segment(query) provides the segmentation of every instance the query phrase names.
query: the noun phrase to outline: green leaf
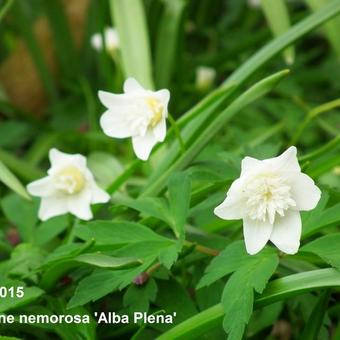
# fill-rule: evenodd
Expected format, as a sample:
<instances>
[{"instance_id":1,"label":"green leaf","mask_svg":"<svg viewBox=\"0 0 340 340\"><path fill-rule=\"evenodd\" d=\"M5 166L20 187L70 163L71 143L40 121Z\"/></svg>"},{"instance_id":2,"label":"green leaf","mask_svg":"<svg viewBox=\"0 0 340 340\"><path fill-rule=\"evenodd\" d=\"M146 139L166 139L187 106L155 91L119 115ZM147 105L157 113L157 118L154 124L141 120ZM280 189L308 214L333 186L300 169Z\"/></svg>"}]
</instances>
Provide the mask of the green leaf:
<instances>
[{"instance_id":1,"label":"green leaf","mask_svg":"<svg viewBox=\"0 0 340 340\"><path fill-rule=\"evenodd\" d=\"M279 262L275 252L271 250L270 254L264 254L262 252L254 258L251 256L252 260L247 262L238 268L228 281L224 289L221 302L225 313L223 324L224 329L229 335L229 339L242 339L245 327L249 320L253 309L254 294L253 289L258 293L262 293L268 281L276 269Z\"/></svg>"},{"instance_id":2,"label":"green leaf","mask_svg":"<svg viewBox=\"0 0 340 340\"><path fill-rule=\"evenodd\" d=\"M71 308L85 304L91 301L95 301L108 294L118 289L122 289L131 283L135 277L136 277L147 269L153 261L152 259L133 269L117 270L97 269L90 275L81 280L77 287L74 295L69 302L67 308Z\"/></svg>"},{"instance_id":3,"label":"green leaf","mask_svg":"<svg viewBox=\"0 0 340 340\"><path fill-rule=\"evenodd\" d=\"M340 254L339 250L340 238L340 234L336 233L337 234L329 234L325 236L319 238L309 243L301 248L300 251L304 251L311 252L317 255L323 259L327 263L336 268L340 270Z\"/></svg>"},{"instance_id":4,"label":"green leaf","mask_svg":"<svg viewBox=\"0 0 340 340\"><path fill-rule=\"evenodd\" d=\"M155 71L156 83L159 88L167 88L171 79L176 59L176 55L178 44L178 37L180 32L183 14L186 3L184 0L164 0L164 10L160 20L156 41L155 56Z\"/></svg>"},{"instance_id":5,"label":"green leaf","mask_svg":"<svg viewBox=\"0 0 340 340\"><path fill-rule=\"evenodd\" d=\"M43 245L50 241L60 234L61 233L67 228L69 221L68 216L66 215L61 215L63 216L58 216L50 219L44 222L37 226L35 233L35 236L34 243L38 245Z\"/></svg>"},{"instance_id":6,"label":"green leaf","mask_svg":"<svg viewBox=\"0 0 340 340\"><path fill-rule=\"evenodd\" d=\"M123 300L124 307L128 308L131 314L135 312L148 312L150 303L155 301L157 294L157 287L155 279L150 278L144 285L138 286L134 284L131 284L126 291L124 295Z\"/></svg>"},{"instance_id":7,"label":"green leaf","mask_svg":"<svg viewBox=\"0 0 340 340\"><path fill-rule=\"evenodd\" d=\"M8 263L9 270L8 275L12 277L29 277L36 280L35 275L36 270L40 267L43 262L46 255L41 249L30 244L21 243L12 251L11 257Z\"/></svg>"},{"instance_id":8,"label":"green leaf","mask_svg":"<svg viewBox=\"0 0 340 340\"><path fill-rule=\"evenodd\" d=\"M28 201L15 194L11 194L2 199L1 206L7 219L11 222L18 228L20 235L25 242L32 242L35 236L34 232L34 228L37 221L38 204L37 200ZM17 208L20 207L20 209Z\"/></svg>"},{"instance_id":9,"label":"green leaf","mask_svg":"<svg viewBox=\"0 0 340 340\"><path fill-rule=\"evenodd\" d=\"M20 286L24 286L24 296L20 298L16 296L12 297L8 295L0 299L0 311L1 313L27 305L33 302L43 295L44 291L37 287L25 287L25 284L22 282L9 280L1 283L1 286L9 288L12 287L16 288Z\"/></svg>"},{"instance_id":10,"label":"green leaf","mask_svg":"<svg viewBox=\"0 0 340 340\"><path fill-rule=\"evenodd\" d=\"M190 199L191 187L189 175L184 172L172 174L168 181L169 203L170 209L174 223L173 225L175 234L177 238L184 238L185 230L185 225L189 210L190 206Z\"/></svg>"},{"instance_id":11,"label":"green leaf","mask_svg":"<svg viewBox=\"0 0 340 340\"><path fill-rule=\"evenodd\" d=\"M156 218L165 222L170 226L172 225L172 221L170 212L165 200L163 198L151 197L141 197L136 199L124 199L120 200L120 203L133 209L137 210L145 215L150 216Z\"/></svg>"},{"instance_id":12,"label":"green leaf","mask_svg":"<svg viewBox=\"0 0 340 340\"><path fill-rule=\"evenodd\" d=\"M275 257L275 252L272 248L266 247L259 253L255 255L251 256L247 253L244 245L244 241L236 241L226 247L219 255L214 258L206 269L204 276L201 279L197 287L198 288L202 287L207 286L225 276L230 274L235 271L247 265L254 265L268 258Z\"/></svg>"},{"instance_id":13,"label":"green leaf","mask_svg":"<svg viewBox=\"0 0 340 340\"><path fill-rule=\"evenodd\" d=\"M143 2L140 0L110 0L111 14L117 28L119 36L125 77L135 77L145 88L152 89L154 87L152 78L151 57L145 16Z\"/></svg>"},{"instance_id":14,"label":"green leaf","mask_svg":"<svg viewBox=\"0 0 340 340\"><path fill-rule=\"evenodd\" d=\"M304 212L302 216L303 216L303 230L302 234L303 238L308 237L318 232L323 228L339 221L340 221L340 203L339 203L327 208L325 208L327 204L329 197L328 193L323 192L320 200L316 208L309 212Z\"/></svg>"},{"instance_id":15,"label":"green leaf","mask_svg":"<svg viewBox=\"0 0 340 340\"><path fill-rule=\"evenodd\" d=\"M267 21L272 31L273 35L277 37L289 30L290 26L289 14L287 6L285 0L261 0L261 6L265 15ZM283 53L285 60L288 65L292 64L294 61L294 47L292 46L285 49Z\"/></svg>"},{"instance_id":16,"label":"green leaf","mask_svg":"<svg viewBox=\"0 0 340 340\"><path fill-rule=\"evenodd\" d=\"M30 197L27 192L23 185L21 183L11 171L0 161L0 181L2 182L12 190L24 198L30 200Z\"/></svg>"},{"instance_id":17,"label":"green leaf","mask_svg":"<svg viewBox=\"0 0 340 340\"><path fill-rule=\"evenodd\" d=\"M75 235L81 239L84 240L94 239L98 245L113 245L126 244L147 241L166 241L166 238L157 234L150 229L140 224L123 221L109 222L111 221L94 221L86 224L81 224L75 228Z\"/></svg>"},{"instance_id":18,"label":"green leaf","mask_svg":"<svg viewBox=\"0 0 340 340\"><path fill-rule=\"evenodd\" d=\"M340 285L340 271L333 269L321 269L292 275L275 280L269 283L263 293L255 301L255 308L262 307L293 296L317 289L331 287L335 287ZM197 314L159 336L156 340L184 339L185 340L196 339L207 333L219 325L224 315L224 311L221 304L218 304Z\"/></svg>"},{"instance_id":19,"label":"green leaf","mask_svg":"<svg viewBox=\"0 0 340 340\"><path fill-rule=\"evenodd\" d=\"M114 269L121 268L132 267L140 264L142 262L135 258L118 258L98 253L90 253L88 254L83 254L78 256L74 258L74 262L75 261L92 265L97 267Z\"/></svg>"}]
</instances>

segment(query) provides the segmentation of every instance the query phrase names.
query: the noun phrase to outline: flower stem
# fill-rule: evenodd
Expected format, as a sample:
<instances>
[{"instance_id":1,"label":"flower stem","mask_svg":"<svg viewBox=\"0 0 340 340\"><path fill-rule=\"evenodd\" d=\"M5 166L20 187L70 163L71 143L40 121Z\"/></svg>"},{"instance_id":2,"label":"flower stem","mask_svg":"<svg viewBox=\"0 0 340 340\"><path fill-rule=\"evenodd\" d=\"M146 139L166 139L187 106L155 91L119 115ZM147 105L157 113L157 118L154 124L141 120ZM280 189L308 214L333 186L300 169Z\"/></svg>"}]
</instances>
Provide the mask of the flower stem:
<instances>
[{"instance_id":1,"label":"flower stem","mask_svg":"<svg viewBox=\"0 0 340 340\"><path fill-rule=\"evenodd\" d=\"M207 255L214 256L218 256L220 252L218 250L201 245L194 242L186 241L185 240L185 245L189 247L193 247L194 245L194 249L199 252Z\"/></svg>"},{"instance_id":2,"label":"flower stem","mask_svg":"<svg viewBox=\"0 0 340 340\"><path fill-rule=\"evenodd\" d=\"M182 154L184 154L186 150L184 142L181 136L180 131L177 124L175 120L169 112L168 115L168 119L173 129L177 139L178 139L180 146Z\"/></svg>"}]
</instances>

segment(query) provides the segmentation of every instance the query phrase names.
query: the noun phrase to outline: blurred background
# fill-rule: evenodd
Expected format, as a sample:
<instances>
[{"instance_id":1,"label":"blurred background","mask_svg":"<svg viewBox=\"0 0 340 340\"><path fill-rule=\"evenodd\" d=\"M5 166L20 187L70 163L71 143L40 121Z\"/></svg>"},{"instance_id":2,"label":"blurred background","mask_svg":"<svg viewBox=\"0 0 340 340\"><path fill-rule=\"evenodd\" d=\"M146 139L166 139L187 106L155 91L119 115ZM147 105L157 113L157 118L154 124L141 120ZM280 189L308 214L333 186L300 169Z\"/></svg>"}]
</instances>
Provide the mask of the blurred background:
<instances>
[{"instance_id":1,"label":"blurred background","mask_svg":"<svg viewBox=\"0 0 340 340\"><path fill-rule=\"evenodd\" d=\"M0 1L0 159L21 178L26 181L36 178L39 172L37 168L44 159L51 146L61 147L66 152L81 152L86 154L98 150L116 156L109 159L96 155L102 161L113 163L120 170L120 163L133 158L131 149L125 141L108 139L98 128L98 120L103 109L97 98L97 91L101 89L118 93L122 91L124 75L117 31L108 33L115 25L115 15L109 1L99 0L41 0L15 1ZM279 2L285 6L273 8L271 0L258 1L254 0L145 0L144 5L152 65L152 75L156 88L168 88L171 92L170 111L175 118L179 117L224 80L239 66L275 36L279 35L304 17L328 2L327 0L295 0ZM340 29L340 18L335 18L291 48L284 51L281 58L276 58L264 68L259 76L264 76L288 67L292 74L269 96L248 107L229 124L218 138L218 145L214 148L226 149L244 147L247 142L274 126L272 148L277 149L285 143L297 143L304 148L312 148L338 134L340 127L340 117L336 113L337 101L325 114L320 114L312 124L307 124L300 136L296 134L296 127L314 107L338 99L340 86L339 78L340 41L337 36ZM131 7L131 22L134 11Z\"/></svg>"}]
</instances>

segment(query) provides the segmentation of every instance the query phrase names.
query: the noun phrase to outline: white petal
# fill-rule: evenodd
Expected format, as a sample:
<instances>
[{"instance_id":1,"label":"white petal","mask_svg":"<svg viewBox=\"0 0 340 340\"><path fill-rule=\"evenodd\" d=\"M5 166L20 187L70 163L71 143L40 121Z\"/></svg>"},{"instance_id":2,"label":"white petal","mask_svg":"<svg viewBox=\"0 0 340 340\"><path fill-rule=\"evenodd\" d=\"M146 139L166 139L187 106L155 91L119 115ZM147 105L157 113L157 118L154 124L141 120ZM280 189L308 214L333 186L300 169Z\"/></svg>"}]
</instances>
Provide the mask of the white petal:
<instances>
[{"instance_id":1,"label":"white petal","mask_svg":"<svg viewBox=\"0 0 340 340\"><path fill-rule=\"evenodd\" d=\"M162 142L163 142L166 136L166 123L165 119L162 119L153 129L153 133L157 140L157 141Z\"/></svg>"},{"instance_id":2,"label":"white petal","mask_svg":"<svg viewBox=\"0 0 340 340\"><path fill-rule=\"evenodd\" d=\"M263 162L267 165L269 165L273 170L277 170L287 172L299 172L301 171L297 158L297 150L295 146L291 146L284 152L279 156L274 158L264 160Z\"/></svg>"},{"instance_id":3,"label":"white petal","mask_svg":"<svg viewBox=\"0 0 340 340\"><path fill-rule=\"evenodd\" d=\"M153 147L157 142L157 141L153 134L150 130L147 130L145 136L135 136L132 138L133 148L138 158L142 160L147 160L150 154Z\"/></svg>"},{"instance_id":4,"label":"white petal","mask_svg":"<svg viewBox=\"0 0 340 340\"><path fill-rule=\"evenodd\" d=\"M53 168L61 168L66 166L73 165L77 166L81 170L86 168L86 157L80 154L70 154L64 153L60 151L55 148L52 148L49 153L49 157L52 169Z\"/></svg>"},{"instance_id":5,"label":"white petal","mask_svg":"<svg viewBox=\"0 0 340 340\"><path fill-rule=\"evenodd\" d=\"M40 206L38 215L41 220L44 221L52 217L62 215L68 212L67 201L64 199L59 197L55 197L51 196L53 197L44 197L42 198Z\"/></svg>"},{"instance_id":6,"label":"white petal","mask_svg":"<svg viewBox=\"0 0 340 340\"><path fill-rule=\"evenodd\" d=\"M242 199L242 180L237 178L232 184L227 193L226 199L218 206L214 210L215 215L223 219L229 220L232 219L239 219L243 218L244 214L244 203Z\"/></svg>"},{"instance_id":7,"label":"white petal","mask_svg":"<svg viewBox=\"0 0 340 340\"><path fill-rule=\"evenodd\" d=\"M263 161L247 156L242 160L241 165L241 175L243 175L247 172L254 171L258 166L262 164Z\"/></svg>"},{"instance_id":8,"label":"white petal","mask_svg":"<svg viewBox=\"0 0 340 340\"><path fill-rule=\"evenodd\" d=\"M145 91L145 89L141 86L137 80L131 77L125 80L123 88L125 93L130 93L142 91Z\"/></svg>"},{"instance_id":9,"label":"white petal","mask_svg":"<svg viewBox=\"0 0 340 340\"><path fill-rule=\"evenodd\" d=\"M93 215L90 207L91 201L91 191L89 190L83 190L83 191L76 195L69 195L67 203L69 212L71 213L80 219L84 220L88 220L92 219Z\"/></svg>"},{"instance_id":10,"label":"white petal","mask_svg":"<svg viewBox=\"0 0 340 340\"><path fill-rule=\"evenodd\" d=\"M92 189L92 198L91 203L95 204L98 203L105 203L109 201L110 200L110 196L109 194L94 183L93 182Z\"/></svg>"},{"instance_id":11,"label":"white petal","mask_svg":"<svg viewBox=\"0 0 340 340\"><path fill-rule=\"evenodd\" d=\"M273 227L268 221L264 222L257 220L253 220L249 218L243 218L243 230L246 248L247 252L251 255L255 254L262 250L268 241L272 232Z\"/></svg>"},{"instance_id":12,"label":"white petal","mask_svg":"<svg viewBox=\"0 0 340 340\"><path fill-rule=\"evenodd\" d=\"M55 191L51 178L48 176L30 183L27 185L27 189L30 194L34 196L41 197L50 196L51 194L52 196Z\"/></svg>"},{"instance_id":13,"label":"white petal","mask_svg":"<svg viewBox=\"0 0 340 340\"><path fill-rule=\"evenodd\" d=\"M99 99L103 105L109 109L115 108L118 106L123 106L127 105L132 102L131 101L131 97L126 95L127 94L116 94L105 91L98 91L98 95Z\"/></svg>"},{"instance_id":14,"label":"white petal","mask_svg":"<svg viewBox=\"0 0 340 340\"><path fill-rule=\"evenodd\" d=\"M270 239L275 245L278 248L282 251L288 254L293 254L297 253L300 244L301 230L301 222L300 213L296 211L290 210L282 217L278 216L275 221L272 233Z\"/></svg>"},{"instance_id":15,"label":"white petal","mask_svg":"<svg viewBox=\"0 0 340 340\"><path fill-rule=\"evenodd\" d=\"M127 121L123 114L109 110L108 110L101 116L100 121L100 125L106 135L116 138L124 138L129 137L133 134L131 129L131 125L128 120Z\"/></svg>"},{"instance_id":16,"label":"white petal","mask_svg":"<svg viewBox=\"0 0 340 340\"><path fill-rule=\"evenodd\" d=\"M296 209L306 211L314 209L319 201L321 196L321 192L319 188L315 185L314 181L310 177L302 173L300 173L292 178L291 187L292 196L296 203L297 204Z\"/></svg>"},{"instance_id":17,"label":"white petal","mask_svg":"<svg viewBox=\"0 0 340 340\"><path fill-rule=\"evenodd\" d=\"M161 89L163 90L156 91L154 95L157 97L157 98L162 104L165 110L165 117L167 117L167 109L170 98L170 94L169 90L165 89Z\"/></svg>"}]
</instances>

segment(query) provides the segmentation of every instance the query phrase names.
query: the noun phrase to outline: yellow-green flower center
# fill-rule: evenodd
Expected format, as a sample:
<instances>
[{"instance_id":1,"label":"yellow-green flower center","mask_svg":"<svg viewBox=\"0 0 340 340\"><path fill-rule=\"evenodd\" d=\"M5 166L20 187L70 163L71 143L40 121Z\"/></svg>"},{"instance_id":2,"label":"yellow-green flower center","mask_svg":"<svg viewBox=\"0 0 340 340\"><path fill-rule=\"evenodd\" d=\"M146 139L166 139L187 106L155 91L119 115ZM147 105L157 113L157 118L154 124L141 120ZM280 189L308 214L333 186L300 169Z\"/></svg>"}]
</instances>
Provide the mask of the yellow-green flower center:
<instances>
[{"instance_id":1,"label":"yellow-green flower center","mask_svg":"<svg viewBox=\"0 0 340 340\"><path fill-rule=\"evenodd\" d=\"M161 120L162 119L162 115L164 108L158 100L152 97L148 97L150 98L147 98L147 103L153 113L153 115L151 119L150 118L149 126L152 128L156 126Z\"/></svg>"},{"instance_id":2,"label":"yellow-green flower center","mask_svg":"<svg viewBox=\"0 0 340 340\"><path fill-rule=\"evenodd\" d=\"M77 167L73 166L68 166L59 171L56 176L56 187L61 191L68 194L74 194L78 193L84 189L85 185L85 178L83 174Z\"/></svg>"}]
</instances>

